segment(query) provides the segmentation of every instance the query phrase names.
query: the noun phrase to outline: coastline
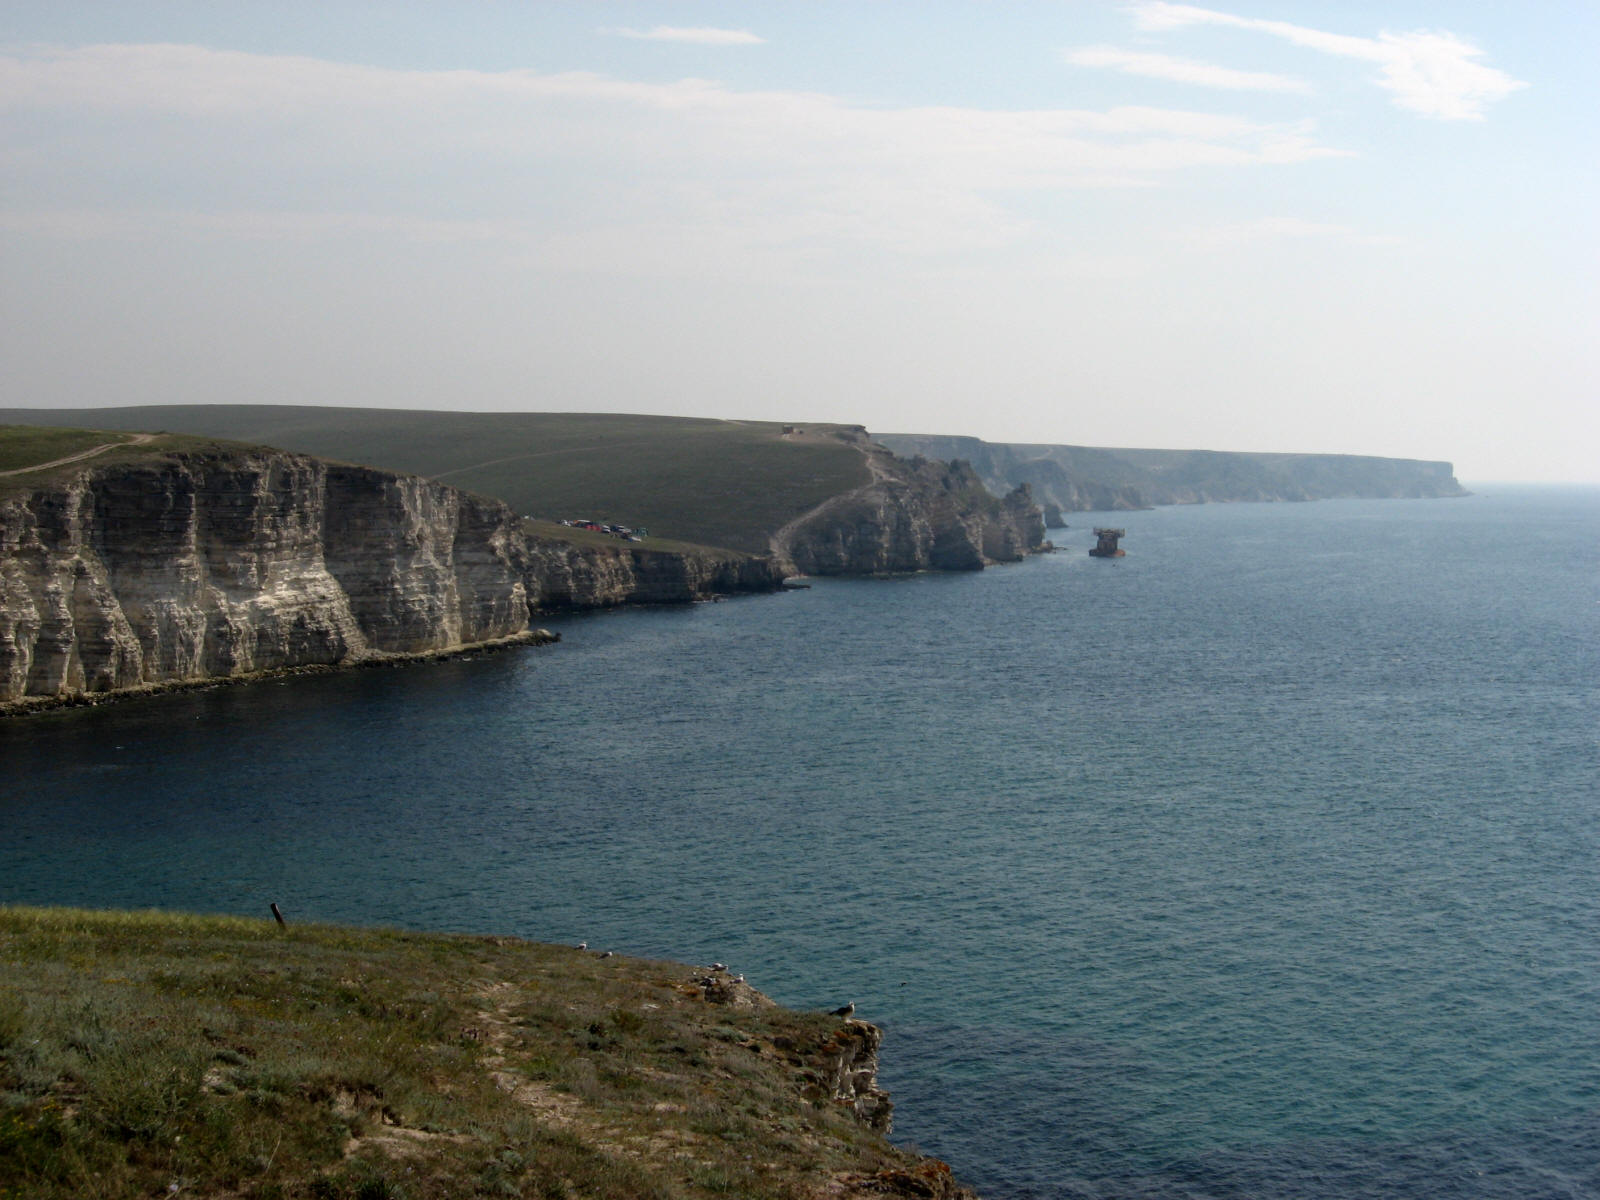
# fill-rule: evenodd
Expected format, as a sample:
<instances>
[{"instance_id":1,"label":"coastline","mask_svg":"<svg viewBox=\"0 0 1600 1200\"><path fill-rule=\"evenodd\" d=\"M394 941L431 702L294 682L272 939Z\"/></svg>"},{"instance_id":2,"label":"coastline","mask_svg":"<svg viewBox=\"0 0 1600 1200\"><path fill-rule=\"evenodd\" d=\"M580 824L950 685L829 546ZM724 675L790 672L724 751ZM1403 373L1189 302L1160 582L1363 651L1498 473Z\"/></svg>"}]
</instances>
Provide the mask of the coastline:
<instances>
[{"instance_id":1,"label":"coastline","mask_svg":"<svg viewBox=\"0 0 1600 1200\"><path fill-rule=\"evenodd\" d=\"M0 720L71 708L92 707L172 693L206 690L293 676L330 674L354 670L400 666L455 657L471 653L493 653L524 646L541 646L560 642L560 635L538 627L507 636L442 648L411 652L373 652L347 661L305 664L205 678L158 681L105 691L31 696L0 702Z\"/></svg>"}]
</instances>

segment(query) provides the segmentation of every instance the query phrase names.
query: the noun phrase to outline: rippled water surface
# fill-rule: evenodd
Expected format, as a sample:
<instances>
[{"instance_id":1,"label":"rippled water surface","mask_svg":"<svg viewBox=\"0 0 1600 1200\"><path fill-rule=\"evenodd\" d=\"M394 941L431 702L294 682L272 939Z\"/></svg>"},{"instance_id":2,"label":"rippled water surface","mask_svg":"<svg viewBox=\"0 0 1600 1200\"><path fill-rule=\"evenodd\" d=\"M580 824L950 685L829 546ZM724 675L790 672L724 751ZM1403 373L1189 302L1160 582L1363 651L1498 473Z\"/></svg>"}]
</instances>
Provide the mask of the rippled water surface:
<instances>
[{"instance_id":1,"label":"rippled water surface","mask_svg":"<svg viewBox=\"0 0 1600 1200\"><path fill-rule=\"evenodd\" d=\"M1091 514L1057 537L1070 551L978 575L829 583L776 597L564 620L562 645L433 665L296 679L0 723L0 901L264 913L274 899L294 918L511 933L698 961L725 960L787 1004L856 1004L888 1032L884 1081L898 1101L896 1136L946 1158L988 1197L1599 1197L1600 1184L1600 492L1503 489L1459 501L1212 506L1120 515L1128 558L1089 560Z\"/></svg>"}]
</instances>

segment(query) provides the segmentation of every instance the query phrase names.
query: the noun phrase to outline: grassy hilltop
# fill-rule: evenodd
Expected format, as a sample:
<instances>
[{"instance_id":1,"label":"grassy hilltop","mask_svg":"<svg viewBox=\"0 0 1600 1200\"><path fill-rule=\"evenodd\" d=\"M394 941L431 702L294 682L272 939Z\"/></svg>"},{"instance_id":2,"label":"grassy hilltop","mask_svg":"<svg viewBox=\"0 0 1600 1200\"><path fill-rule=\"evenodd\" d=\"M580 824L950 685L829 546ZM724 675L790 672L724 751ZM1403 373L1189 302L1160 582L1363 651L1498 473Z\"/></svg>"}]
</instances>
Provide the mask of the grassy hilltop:
<instances>
[{"instance_id":1,"label":"grassy hilltop","mask_svg":"<svg viewBox=\"0 0 1600 1200\"><path fill-rule=\"evenodd\" d=\"M127 443L128 435L94 430L65 429L36 426L0 426L0 473L27 469L36 465L87 452L98 446L114 442Z\"/></svg>"},{"instance_id":2,"label":"grassy hilltop","mask_svg":"<svg viewBox=\"0 0 1600 1200\"><path fill-rule=\"evenodd\" d=\"M110 429L88 429L0 424L0 493L29 490L73 474L82 466L103 467L151 460L174 452L202 453L257 450L261 447L238 444L211 438L179 434L142 435Z\"/></svg>"},{"instance_id":3,"label":"grassy hilltop","mask_svg":"<svg viewBox=\"0 0 1600 1200\"><path fill-rule=\"evenodd\" d=\"M730 980L729 1003L710 1003L688 967L499 938L416 934L159 913L115 913L0 907L0 1198L38 1200L157 1196L354 1200L480 1196L650 1198L956 1195L946 1167L896 1150L830 1098L815 1066L839 1020L783 1010Z\"/></svg>"},{"instance_id":4,"label":"grassy hilltop","mask_svg":"<svg viewBox=\"0 0 1600 1200\"><path fill-rule=\"evenodd\" d=\"M429 412L425 411L217 405L48 410L0 410L0 423L122 430L163 430L266 445L435 478L464 490L502 499L522 514L545 519L579 518L647 527L651 535L763 554L771 531L832 496L868 481L869 474L861 453L832 435L833 426L803 426L803 433L786 435L777 423L607 414Z\"/></svg>"}]
</instances>

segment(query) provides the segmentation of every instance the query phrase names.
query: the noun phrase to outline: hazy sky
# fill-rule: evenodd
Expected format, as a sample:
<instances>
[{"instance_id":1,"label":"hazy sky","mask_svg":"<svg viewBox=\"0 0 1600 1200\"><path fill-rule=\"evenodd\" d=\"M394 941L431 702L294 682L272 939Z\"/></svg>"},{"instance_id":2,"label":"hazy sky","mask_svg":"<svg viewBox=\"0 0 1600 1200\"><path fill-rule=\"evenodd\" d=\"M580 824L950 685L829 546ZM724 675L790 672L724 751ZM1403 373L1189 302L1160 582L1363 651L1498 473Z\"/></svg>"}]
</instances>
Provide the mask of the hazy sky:
<instances>
[{"instance_id":1,"label":"hazy sky","mask_svg":"<svg viewBox=\"0 0 1600 1200\"><path fill-rule=\"evenodd\" d=\"M861 423L878 432L964 433L1004 441L1369 453L1454 460L1461 479L1600 479L1599 5L1591 0L1169 3L1155 1L758 3L0 0L0 406L231 402L639 412Z\"/></svg>"}]
</instances>

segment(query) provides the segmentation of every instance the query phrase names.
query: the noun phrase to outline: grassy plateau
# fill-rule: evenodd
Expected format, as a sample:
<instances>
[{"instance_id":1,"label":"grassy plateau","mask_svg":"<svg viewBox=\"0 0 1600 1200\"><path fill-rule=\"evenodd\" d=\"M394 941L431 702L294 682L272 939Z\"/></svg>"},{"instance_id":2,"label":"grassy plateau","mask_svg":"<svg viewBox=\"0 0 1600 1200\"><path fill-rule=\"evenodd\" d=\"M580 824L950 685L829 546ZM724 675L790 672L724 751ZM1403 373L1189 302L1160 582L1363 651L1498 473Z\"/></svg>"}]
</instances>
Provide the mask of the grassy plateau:
<instances>
[{"instance_id":1,"label":"grassy plateau","mask_svg":"<svg viewBox=\"0 0 1600 1200\"><path fill-rule=\"evenodd\" d=\"M37 426L0 426L0 471L26 470L40 464L75 455L102 445L127 442L128 434L89 430L52 428Z\"/></svg>"},{"instance_id":2,"label":"grassy plateau","mask_svg":"<svg viewBox=\"0 0 1600 1200\"><path fill-rule=\"evenodd\" d=\"M833 426L802 426L802 432L785 434L783 424L764 422L610 414L554 413L470 413L314 407L214 405L61 410L0 410L0 422L138 430L165 430L266 445L435 478L468 491L504 500L521 514L549 521L581 518L648 528L652 536L764 554L770 533L827 498L869 481L862 454L832 435Z\"/></svg>"},{"instance_id":3,"label":"grassy plateau","mask_svg":"<svg viewBox=\"0 0 1600 1200\"><path fill-rule=\"evenodd\" d=\"M825 1094L815 1057L839 1020L777 1008L740 983L713 1004L689 967L501 938L421 934L153 912L97 912L0 906L0 1198L36 1200L170 1196L362 1200L470 1196L656 1198L948 1195L948 1169L897 1150Z\"/></svg>"},{"instance_id":4,"label":"grassy plateau","mask_svg":"<svg viewBox=\"0 0 1600 1200\"><path fill-rule=\"evenodd\" d=\"M84 429L46 428L0 424L0 494L30 490L71 476L85 467L101 468L153 460L172 453L214 453L260 450L258 446L243 445L207 437L176 434L158 434L136 442L125 432ZM110 447L97 454L56 465L58 461L100 447Z\"/></svg>"}]
</instances>

